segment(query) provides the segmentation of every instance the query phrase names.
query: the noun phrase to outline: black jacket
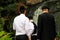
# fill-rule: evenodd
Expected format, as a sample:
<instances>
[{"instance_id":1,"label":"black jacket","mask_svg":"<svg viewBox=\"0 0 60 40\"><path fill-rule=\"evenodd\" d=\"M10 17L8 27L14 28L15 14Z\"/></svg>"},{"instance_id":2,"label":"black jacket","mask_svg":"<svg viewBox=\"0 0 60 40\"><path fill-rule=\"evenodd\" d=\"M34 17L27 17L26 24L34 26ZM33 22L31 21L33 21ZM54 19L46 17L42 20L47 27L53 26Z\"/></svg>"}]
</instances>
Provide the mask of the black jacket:
<instances>
[{"instance_id":1,"label":"black jacket","mask_svg":"<svg viewBox=\"0 0 60 40\"><path fill-rule=\"evenodd\" d=\"M36 34L37 32L37 25L33 22L32 22L34 25L34 30L32 34Z\"/></svg>"},{"instance_id":2,"label":"black jacket","mask_svg":"<svg viewBox=\"0 0 60 40\"><path fill-rule=\"evenodd\" d=\"M38 29L37 38L41 40L53 40L54 38L55 36L56 38L56 29L55 25L54 16L53 16L49 14L44 13L40 15L39 14L38 21Z\"/></svg>"}]
</instances>

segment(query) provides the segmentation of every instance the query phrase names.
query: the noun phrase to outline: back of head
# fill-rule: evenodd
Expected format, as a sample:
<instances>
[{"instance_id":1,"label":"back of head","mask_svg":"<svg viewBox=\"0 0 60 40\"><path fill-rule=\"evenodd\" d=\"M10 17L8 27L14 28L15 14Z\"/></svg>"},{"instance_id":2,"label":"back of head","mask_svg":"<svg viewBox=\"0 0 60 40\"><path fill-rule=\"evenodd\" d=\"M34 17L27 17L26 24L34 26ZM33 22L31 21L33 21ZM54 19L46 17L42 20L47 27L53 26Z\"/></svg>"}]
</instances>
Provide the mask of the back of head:
<instances>
[{"instance_id":1,"label":"back of head","mask_svg":"<svg viewBox=\"0 0 60 40\"><path fill-rule=\"evenodd\" d=\"M28 16L29 19L33 19L33 17L32 16Z\"/></svg>"},{"instance_id":2,"label":"back of head","mask_svg":"<svg viewBox=\"0 0 60 40\"><path fill-rule=\"evenodd\" d=\"M44 6L40 9L45 10L43 9L48 9L49 11L49 7L48 6Z\"/></svg>"},{"instance_id":3,"label":"back of head","mask_svg":"<svg viewBox=\"0 0 60 40\"><path fill-rule=\"evenodd\" d=\"M23 13L25 12L26 8L23 6L20 7L20 12Z\"/></svg>"},{"instance_id":4,"label":"back of head","mask_svg":"<svg viewBox=\"0 0 60 40\"><path fill-rule=\"evenodd\" d=\"M45 6L44 7L43 5L42 10L44 13L49 13L49 7Z\"/></svg>"}]
</instances>

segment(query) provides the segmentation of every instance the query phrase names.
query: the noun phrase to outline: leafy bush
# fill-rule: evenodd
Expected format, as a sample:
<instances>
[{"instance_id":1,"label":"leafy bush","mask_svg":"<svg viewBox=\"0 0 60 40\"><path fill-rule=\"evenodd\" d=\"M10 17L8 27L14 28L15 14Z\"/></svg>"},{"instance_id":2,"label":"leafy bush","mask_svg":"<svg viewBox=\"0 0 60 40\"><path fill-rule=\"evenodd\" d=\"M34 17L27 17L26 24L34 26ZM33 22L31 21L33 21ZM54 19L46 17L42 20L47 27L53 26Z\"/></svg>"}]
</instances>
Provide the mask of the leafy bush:
<instances>
[{"instance_id":1,"label":"leafy bush","mask_svg":"<svg viewBox=\"0 0 60 40\"><path fill-rule=\"evenodd\" d=\"M0 40L12 40L12 37L10 37L11 35L10 34L12 33L6 33L5 31L1 31L0 34Z\"/></svg>"},{"instance_id":2,"label":"leafy bush","mask_svg":"<svg viewBox=\"0 0 60 40\"><path fill-rule=\"evenodd\" d=\"M58 32L57 35L58 38L60 38L60 32Z\"/></svg>"},{"instance_id":3,"label":"leafy bush","mask_svg":"<svg viewBox=\"0 0 60 40\"><path fill-rule=\"evenodd\" d=\"M0 37L5 34L7 34L3 31L0 32Z\"/></svg>"}]
</instances>

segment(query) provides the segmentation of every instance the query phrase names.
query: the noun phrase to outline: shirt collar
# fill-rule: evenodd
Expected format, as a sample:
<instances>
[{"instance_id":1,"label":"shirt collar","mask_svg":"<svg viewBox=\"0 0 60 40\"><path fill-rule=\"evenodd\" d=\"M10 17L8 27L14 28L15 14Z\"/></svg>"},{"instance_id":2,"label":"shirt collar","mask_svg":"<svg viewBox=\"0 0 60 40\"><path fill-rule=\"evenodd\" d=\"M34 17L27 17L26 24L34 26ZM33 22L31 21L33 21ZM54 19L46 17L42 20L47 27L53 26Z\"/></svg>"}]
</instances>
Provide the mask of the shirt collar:
<instances>
[{"instance_id":1,"label":"shirt collar","mask_svg":"<svg viewBox=\"0 0 60 40\"><path fill-rule=\"evenodd\" d=\"M20 14L21 16L25 16L25 14Z\"/></svg>"}]
</instances>

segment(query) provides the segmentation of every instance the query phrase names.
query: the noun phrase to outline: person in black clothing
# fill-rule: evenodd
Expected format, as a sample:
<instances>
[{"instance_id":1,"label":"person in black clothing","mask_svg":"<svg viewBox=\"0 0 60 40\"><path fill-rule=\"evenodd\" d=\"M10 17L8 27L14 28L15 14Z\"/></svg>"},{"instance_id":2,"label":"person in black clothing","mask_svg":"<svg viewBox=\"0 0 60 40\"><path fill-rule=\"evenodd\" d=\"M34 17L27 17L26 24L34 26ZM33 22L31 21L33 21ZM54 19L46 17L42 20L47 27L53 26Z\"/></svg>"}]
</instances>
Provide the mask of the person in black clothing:
<instances>
[{"instance_id":1,"label":"person in black clothing","mask_svg":"<svg viewBox=\"0 0 60 40\"><path fill-rule=\"evenodd\" d=\"M38 20L38 31L37 36L38 40L56 40L56 29L54 17L53 15L49 14L49 8L47 6L43 6L42 8L43 14L39 15Z\"/></svg>"},{"instance_id":2,"label":"person in black clothing","mask_svg":"<svg viewBox=\"0 0 60 40\"><path fill-rule=\"evenodd\" d=\"M32 16L28 16L28 17L30 21L31 22L32 22L34 26L34 30L31 37L31 40L37 40L37 26L33 21L33 17Z\"/></svg>"}]
</instances>

